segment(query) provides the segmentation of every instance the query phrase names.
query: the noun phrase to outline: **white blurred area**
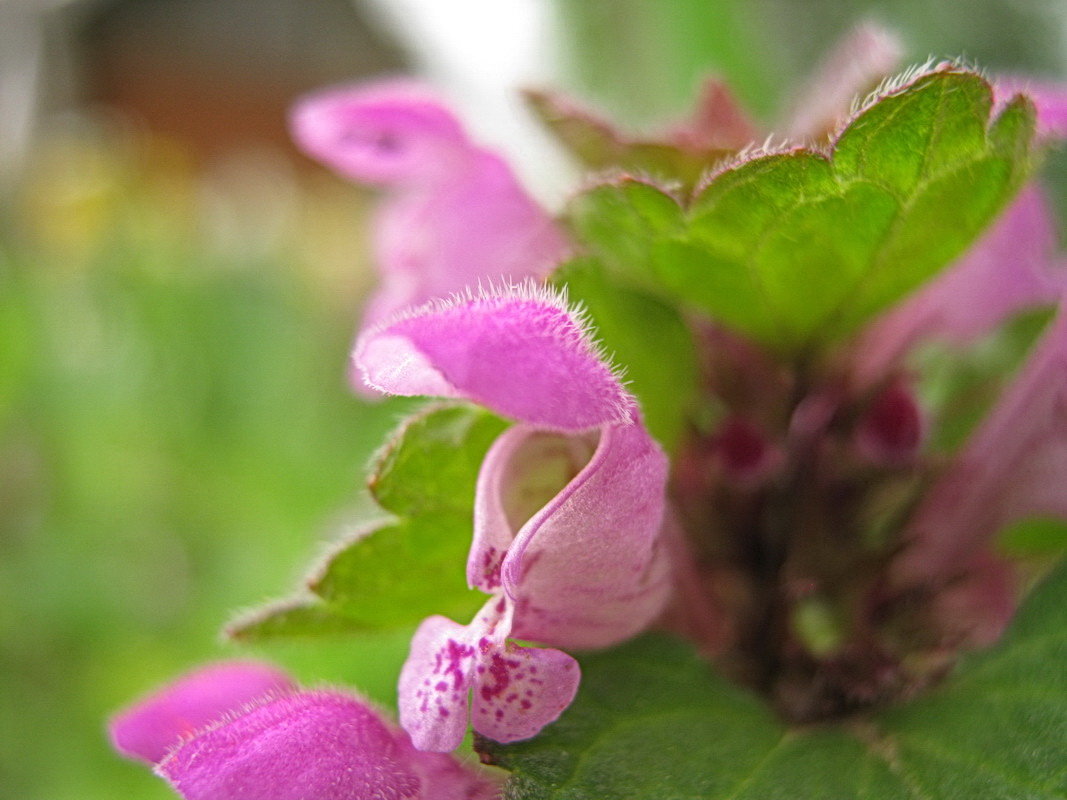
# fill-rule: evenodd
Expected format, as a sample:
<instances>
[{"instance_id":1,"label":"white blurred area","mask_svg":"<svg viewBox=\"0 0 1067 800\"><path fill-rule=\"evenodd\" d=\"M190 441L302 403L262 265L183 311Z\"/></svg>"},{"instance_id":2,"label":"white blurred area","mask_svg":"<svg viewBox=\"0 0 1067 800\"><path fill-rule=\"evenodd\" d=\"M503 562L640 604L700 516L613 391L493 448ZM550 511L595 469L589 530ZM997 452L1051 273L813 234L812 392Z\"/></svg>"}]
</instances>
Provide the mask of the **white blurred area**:
<instances>
[{"instance_id":1,"label":"white blurred area","mask_svg":"<svg viewBox=\"0 0 1067 800\"><path fill-rule=\"evenodd\" d=\"M194 149L208 142L210 165L230 156L222 148L251 110L269 136L249 124L250 148L285 148L284 109L295 96L324 83L373 79L376 75L412 72L429 83L454 106L479 142L505 153L533 194L553 205L561 199L571 175L564 159L524 109L519 93L520 87L556 83L558 71L553 0L143 0L0 0L0 192L11 186L25 166L27 155L65 117L115 106L145 128L180 141L188 134ZM257 108L236 110L236 102L262 101ZM210 126L216 116L220 136L213 141ZM169 118L164 99L172 96Z\"/></svg>"},{"instance_id":2,"label":"white blurred area","mask_svg":"<svg viewBox=\"0 0 1067 800\"><path fill-rule=\"evenodd\" d=\"M525 109L520 94L522 88L559 84L561 77L557 14L551 0L366 0L382 22L402 41L422 76L450 100L474 134L482 142L505 154L531 192L553 205L564 195L571 172L567 163Z\"/></svg>"}]
</instances>

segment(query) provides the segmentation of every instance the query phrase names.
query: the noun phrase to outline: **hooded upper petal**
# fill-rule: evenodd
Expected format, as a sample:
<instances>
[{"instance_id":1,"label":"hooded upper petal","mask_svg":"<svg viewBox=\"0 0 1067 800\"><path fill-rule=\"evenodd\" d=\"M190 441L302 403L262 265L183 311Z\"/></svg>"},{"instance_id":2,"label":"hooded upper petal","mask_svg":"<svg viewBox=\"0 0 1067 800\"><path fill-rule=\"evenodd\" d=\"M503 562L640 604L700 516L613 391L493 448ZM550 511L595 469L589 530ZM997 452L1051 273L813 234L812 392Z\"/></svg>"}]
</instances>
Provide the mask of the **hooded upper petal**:
<instances>
[{"instance_id":1,"label":"hooded upper petal","mask_svg":"<svg viewBox=\"0 0 1067 800\"><path fill-rule=\"evenodd\" d=\"M961 260L910 298L875 322L862 337L857 347L855 362L856 377L864 384L879 380L918 342L928 339L959 345L968 344L994 329L1013 314L1031 306L1052 302L1059 296L1064 280L1055 266L1056 236L1048 203L1039 187L1033 183L1025 189L983 237Z\"/></svg>"},{"instance_id":2,"label":"hooded upper petal","mask_svg":"<svg viewBox=\"0 0 1067 800\"><path fill-rule=\"evenodd\" d=\"M397 82L328 90L301 101L292 112L293 137L306 152L351 179L388 186L391 192L381 209L375 231L376 262L383 282L365 309L363 327L375 324L397 311L490 280L517 282L528 277L542 277L565 255L567 242L551 218L526 194L505 162L499 156L472 143L453 114L425 88L411 83Z\"/></svg>"},{"instance_id":3,"label":"hooded upper petal","mask_svg":"<svg viewBox=\"0 0 1067 800\"><path fill-rule=\"evenodd\" d=\"M603 359L580 318L568 308L562 297L548 290L526 286L427 304L365 333L357 342L352 359L369 386L391 394L453 397L473 400L499 413L529 423L565 431L587 430L609 422L629 421L636 412L635 402Z\"/></svg>"},{"instance_id":4,"label":"hooded upper petal","mask_svg":"<svg viewBox=\"0 0 1067 800\"><path fill-rule=\"evenodd\" d=\"M493 783L463 769L449 757L415 750L406 736L383 721L367 703L345 693L330 691L306 691L273 697L183 743L158 765L156 770L187 800L350 800L361 797L370 800L488 800L497 795Z\"/></svg>"},{"instance_id":5,"label":"hooded upper petal","mask_svg":"<svg viewBox=\"0 0 1067 800\"><path fill-rule=\"evenodd\" d=\"M226 662L208 666L196 671L143 699L116 715L109 723L109 732L114 748L124 755L151 763L159 762L170 748L199 729L268 694L286 692L296 687L287 675L272 666L255 662Z\"/></svg>"},{"instance_id":6,"label":"hooded upper petal","mask_svg":"<svg viewBox=\"0 0 1067 800\"><path fill-rule=\"evenodd\" d=\"M658 536L664 519L667 458L640 424L606 425L593 443L520 426L505 432L490 449L480 474L475 507L475 538L468 564L468 580L487 591L500 585L515 604L514 635L560 647L603 647L631 637L647 627L661 612L671 591L669 566Z\"/></svg>"},{"instance_id":7,"label":"hooded upper petal","mask_svg":"<svg viewBox=\"0 0 1067 800\"><path fill-rule=\"evenodd\" d=\"M903 581L936 581L958 572L971 554L986 546L1004 526L1028 516L1047 515L1067 518L1067 382L1067 313L1063 308L1019 374L955 460L929 493L909 524L907 534L910 545L895 568Z\"/></svg>"},{"instance_id":8,"label":"hooded upper petal","mask_svg":"<svg viewBox=\"0 0 1067 800\"><path fill-rule=\"evenodd\" d=\"M426 88L412 82L397 81L384 83L327 89L303 99L294 106L290 119L294 141L308 154L345 176L357 181L396 185L423 183L434 177L461 169L474 149L455 116Z\"/></svg>"}]
</instances>

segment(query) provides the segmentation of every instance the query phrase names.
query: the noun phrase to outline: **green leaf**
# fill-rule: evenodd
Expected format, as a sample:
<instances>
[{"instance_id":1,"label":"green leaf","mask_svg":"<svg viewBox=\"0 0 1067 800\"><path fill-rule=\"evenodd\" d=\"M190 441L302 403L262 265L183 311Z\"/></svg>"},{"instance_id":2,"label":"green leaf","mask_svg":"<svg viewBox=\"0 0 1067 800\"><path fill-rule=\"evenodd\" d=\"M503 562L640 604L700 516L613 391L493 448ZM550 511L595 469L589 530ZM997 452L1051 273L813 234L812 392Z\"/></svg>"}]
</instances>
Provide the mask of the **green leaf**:
<instances>
[{"instance_id":1,"label":"green leaf","mask_svg":"<svg viewBox=\"0 0 1067 800\"><path fill-rule=\"evenodd\" d=\"M510 800L595 800L607 797L635 800L902 800L1050 800L1067 796L1067 757L1063 748L1067 724L1067 633L1063 610L1067 601L1067 568L1065 564L1034 593L999 646L967 661L953 677L915 702L842 724L792 730L773 716L761 699L721 679L685 644L656 634L582 660L583 681L577 699L560 720L535 739L507 746L480 739L478 747L491 762L513 771L505 795Z\"/></svg>"},{"instance_id":2,"label":"green leaf","mask_svg":"<svg viewBox=\"0 0 1067 800\"><path fill-rule=\"evenodd\" d=\"M503 431L508 423L488 412L469 405L436 405L407 421L378 455L377 464L369 480L370 491L381 507L400 516L419 516L443 512L463 513L472 511L478 470L490 445Z\"/></svg>"},{"instance_id":3,"label":"green leaf","mask_svg":"<svg viewBox=\"0 0 1067 800\"><path fill-rule=\"evenodd\" d=\"M356 634L367 630L367 626L336 612L319 599L312 597L278 602L239 616L227 625L223 632L229 639L241 642L254 642L282 638Z\"/></svg>"},{"instance_id":4,"label":"green leaf","mask_svg":"<svg viewBox=\"0 0 1067 800\"><path fill-rule=\"evenodd\" d=\"M936 274L969 246L1020 186L1030 169L1034 110L1027 100L1014 101L991 123L992 95L988 83L977 74L953 70L925 74L867 107L843 132L829 155L803 148L757 157L718 173L684 209L674 197L653 185L628 178L588 190L573 201L568 214L575 236L612 268L792 357L828 342L844 338Z\"/></svg>"},{"instance_id":5,"label":"green leaf","mask_svg":"<svg viewBox=\"0 0 1067 800\"><path fill-rule=\"evenodd\" d=\"M359 534L329 557L321 572L309 580L309 588L335 611L365 626L382 628L409 625L431 614L440 614L461 619L472 615L485 601L485 594L466 588L465 564L471 541L472 523L469 515L441 512L387 523Z\"/></svg>"},{"instance_id":6,"label":"green leaf","mask_svg":"<svg viewBox=\"0 0 1067 800\"><path fill-rule=\"evenodd\" d=\"M470 618L485 601L485 595L467 588L465 566L472 535L472 515L477 474L488 449L507 423L482 409L466 404L437 404L405 421L378 455L369 480L370 491L380 506L397 517L370 525L336 547L306 582L314 596L272 605L232 623L227 632L233 638L262 640L268 638L334 634L413 626L430 614L441 614L458 619Z\"/></svg>"},{"instance_id":7,"label":"green leaf","mask_svg":"<svg viewBox=\"0 0 1067 800\"><path fill-rule=\"evenodd\" d=\"M1031 517L1015 523L999 534L997 543L1000 551L1017 558L1059 556L1067 549L1067 521L1058 518L1044 517Z\"/></svg>"},{"instance_id":8,"label":"green leaf","mask_svg":"<svg viewBox=\"0 0 1067 800\"><path fill-rule=\"evenodd\" d=\"M614 362L625 369L629 388L640 402L649 431L669 452L684 432L685 422L697 401L699 390L695 349L688 329L676 309L655 296L619 283L606 273L601 264L592 259L580 258L568 263L554 273L553 283L566 286L570 299L583 303L595 327L597 336Z\"/></svg>"}]
</instances>

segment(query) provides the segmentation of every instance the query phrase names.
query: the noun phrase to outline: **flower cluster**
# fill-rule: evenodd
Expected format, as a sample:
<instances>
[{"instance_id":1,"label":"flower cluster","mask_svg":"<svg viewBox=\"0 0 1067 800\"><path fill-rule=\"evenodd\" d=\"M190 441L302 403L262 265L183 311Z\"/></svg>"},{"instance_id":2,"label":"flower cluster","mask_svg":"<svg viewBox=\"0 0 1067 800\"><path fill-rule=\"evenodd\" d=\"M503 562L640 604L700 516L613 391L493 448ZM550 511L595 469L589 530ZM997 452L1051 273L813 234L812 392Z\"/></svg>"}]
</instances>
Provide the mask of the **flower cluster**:
<instances>
[{"instance_id":1,"label":"flower cluster","mask_svg":"<svg viewBox=\"0 0 1067 800\"><path fill-rule=\"evenodd\" d=\"M489 448L478 475L466 579L487 601L469 624L435 615L421 622L399 679L401 734L358 698L335 691L303 691L273 669L239 663L198 672L116 718L111 732L119 751L150 762L186 798L492 797L497 784L442 754L458 748L468 728L499 743L530 738L561 715L579 690L580 670L572 652L615 645L658 624L688 636L738 680L765 693L788 719L817 720L897 698L938 677L958 650L995 642L1017 605L1011 565L993 551L994 536L1011 522L1037 515L1067 516L1067 312L1058 312L1016 377L957 453L935 452L928 443L933 420L910 357L931 343L963 350L1028 308L1059 307L1067 289L1041 188L1028 184L965 255L848 339L802 359L782 359L756 337L687 309L682 313L700 369L704 417L694 412L671 459L647 428L640 393L631 391L596 340L593 322L569 303L552 270L585 248L526 195L502 160L473 143L453 115L420 86L392 83L326 92L301 102L293 116L294 136L306 152L350 178L387 187L376 231L381 287L368 304L349 373L362 392L458 399L483 406L513 423ZM683 196L740 164L798 152L797 146L749 148L757 129L721 84L711 84L695 117L653 141L633 140L560 99L541 94L533 101L599 138L598 155L626 170L654 171L667 151ZM896 69L900 48L891 35L865 26L835 50L780 131L789 139L831 143L867 107L946 67L920 69L855 108L851 100ZM1038 140L1067 136L1067 92L1010 78L993 82L994 113L1011 107L1022 90L1036 106Z\"/></svg>"}]
</instances>

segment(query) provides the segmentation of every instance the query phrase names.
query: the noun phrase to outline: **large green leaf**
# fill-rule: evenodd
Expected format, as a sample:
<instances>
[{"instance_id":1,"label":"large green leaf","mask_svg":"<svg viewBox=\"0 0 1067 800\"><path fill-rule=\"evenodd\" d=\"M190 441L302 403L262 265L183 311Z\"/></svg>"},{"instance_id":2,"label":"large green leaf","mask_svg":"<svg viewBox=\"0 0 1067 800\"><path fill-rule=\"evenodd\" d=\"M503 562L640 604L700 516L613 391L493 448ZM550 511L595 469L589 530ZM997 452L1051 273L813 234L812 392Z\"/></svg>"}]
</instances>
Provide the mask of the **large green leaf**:
<instances>
[{"instance_id":1,"label":"large green leaf","mask_svg":"<svg viewBox=\"0 0 1067 800\"><path fill-rule=\"evenodd\" d=\"M478 745L492 762L513 771L505 796L511 800L746 800L1062 800L1067 794L1067 613L1067 564L1036 590L1002 642L994 649L970 659L944 684L912 703L837 725L792 730L775 718L759 698L720 679L686 644L657 635L582 660L583 679L577 700L561 719L533 740L506 746L482 740Z\"/></svg>"},{"instance_id":2,"label":"large green leaf","mask_svg":"<svg viewBox=\"0 0 1067 800\"><path fill-rule=\"evenodd\" d=\"M928 280L972 243L1017 189L1030 170L1034 111L1028 100L1015 100L991 123L992 96L989 84L977 74L954 69L927 73L865 108L840 135L829 154L801 148L753 158L718 172L685 208L669 193L632 177L601 185L577 196L568 213L576 236L612 268L786 354L797 355L855 332L862 324Z\"/></svg>"},{"instance_id":3,"label":"large green leaf","mask_svg":"<svg viewBox=\"0 0 1067 800\"><path fill-rule=\"evenodd\" d=\"M566 287L571 300L579 301L587 311L594 326L597 339L602 343L614 363L624 368L628 387L639 400L649 432L670 452L684 431L685 422L697 401L699 388L695 349L690 332L675 308L653 295L618 283L593 259L581 258L568 263L553 275L553 283Z\"/></svg>"},{"instance_id":4,"label":"large green leaf","mask_svg":"<svg viewBox=\"0 0 1067 800\"><path fill-rule=\"evenodd\" d=\"M435 405L404 422L378 456L369 481L370 491L381 507L397 516L365 527L334 549L306 583L313 595L275 604L232 622L226 633L236 639L257 640L282 637L352 633L356 631L412 626L428 615L442 614L459 619L469 618L485 600L484 594L466 588L465 563L471 540L474 493L479 467L489 447L507 424L488 412L466 404Z\"/></svg>"}]
</instances>

